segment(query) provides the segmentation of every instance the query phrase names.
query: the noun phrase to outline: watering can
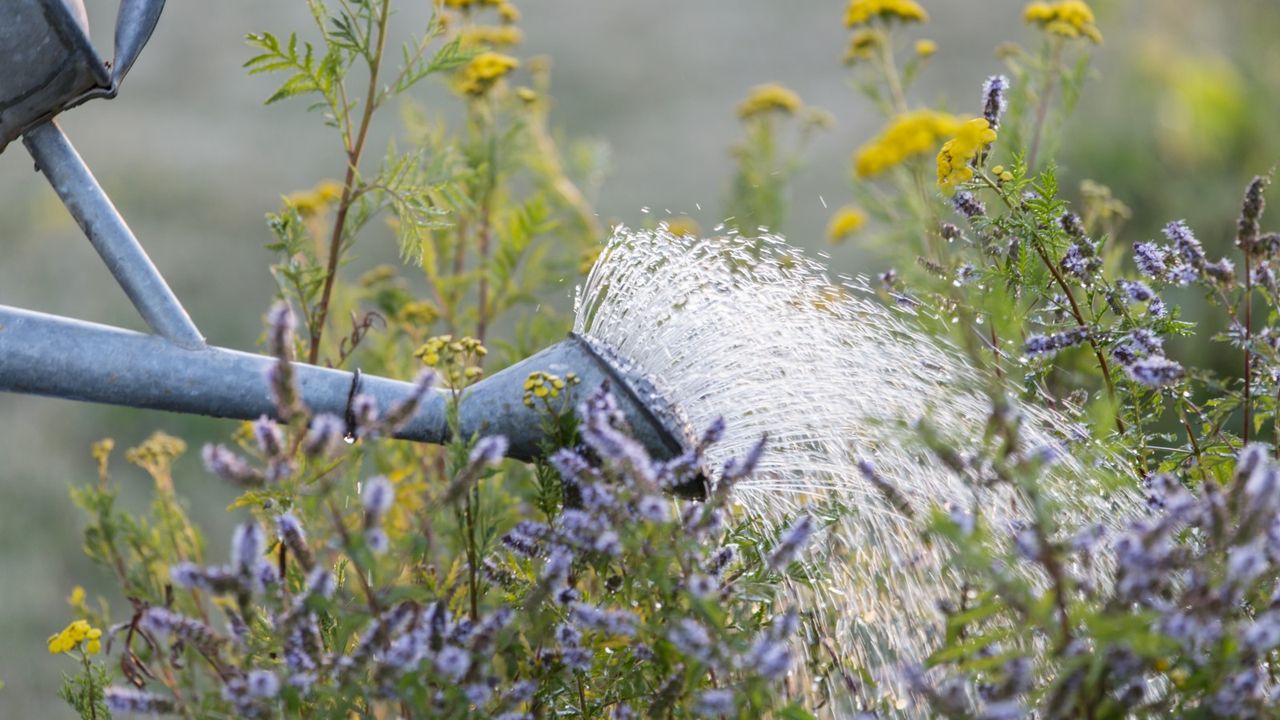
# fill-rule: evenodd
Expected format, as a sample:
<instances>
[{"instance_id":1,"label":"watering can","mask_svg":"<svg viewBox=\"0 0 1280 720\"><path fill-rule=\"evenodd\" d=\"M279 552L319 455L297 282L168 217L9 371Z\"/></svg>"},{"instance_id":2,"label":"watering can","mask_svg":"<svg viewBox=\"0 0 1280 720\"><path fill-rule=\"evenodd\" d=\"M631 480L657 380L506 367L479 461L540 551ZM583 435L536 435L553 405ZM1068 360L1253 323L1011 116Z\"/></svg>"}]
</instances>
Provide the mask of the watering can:
<instances>
[{"instance_id":1,"label":"watering can","mask_svg":"<svg viewBox=\"0 0 1280 720\"><path fill-rule=\"evenodd\" d=\"M58 113L96 97L113 98L159 20L164 0L122 0L116 21L114 62L104 63L90 42L83 0L4 0L0 34L0 151L19 138L152 332L148 334L0 305L0 391L238 419L277 415L268 389L267 372L277 359L210 346L54 119ZM670 459L684 452L690 442L677 413L644 378L631 375L608 349L574 335L468 388L459 406L460 434L502 434L509 440L508 456L525 461L539 456L543 442L541 417L523 404L523 383L531 372L577 373L582 383L565 388L575 406L581 394L608 382L636 437L655 459ZM385 409L415 393L411 383L294 362L302 399L313 411L343 415L355 386ZM440 444L452 435L445 417L449 391L437 390L422 402L416 415L394 434L400 439ZM705 496L704 481L700 478L672 491L689 498Z\"/></svg>"}]
</instances>

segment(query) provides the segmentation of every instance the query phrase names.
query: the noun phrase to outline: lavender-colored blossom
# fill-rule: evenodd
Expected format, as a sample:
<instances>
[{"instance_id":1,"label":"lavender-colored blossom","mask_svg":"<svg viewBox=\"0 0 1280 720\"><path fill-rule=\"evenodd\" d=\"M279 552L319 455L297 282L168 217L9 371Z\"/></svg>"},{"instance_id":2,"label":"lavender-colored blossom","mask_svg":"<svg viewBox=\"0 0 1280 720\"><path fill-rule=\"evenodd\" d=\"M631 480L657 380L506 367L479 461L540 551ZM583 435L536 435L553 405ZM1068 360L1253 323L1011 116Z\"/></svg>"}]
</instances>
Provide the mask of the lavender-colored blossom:
<instances>
[{"instance_id":1,"label":"lavender-colored blossom","mask_svg":"<svg viewBox=\"0 0 1280 720\"><path fill-rule=\"evenodd\" d=\"M1123 365L1129 365L1142 358L1152 355L1160 355L1163 350L1163 340L1152 331L1146 328L1137 328L1117 341L1112 348L1112 353Z\"/></svg>"},{"instance_id":2,"label":"lavender-colored blossom","mask_svg":"<svg viewBox=\"0 0 1280 720\"><path fill-rule=\"evenodd\" d=\"M364 536L364 541L370 552L376 555L384 554L389 548L389 538L385 530L380 527L374 527L365 531Z\"/></svg>"},{"instance_id":3,"label":"lavender-colored blossom","mask_svg":"<svg viewBox=\"0 0 1280 720\"><path fill-rule=\"evenodd\" d=\"M1230 259L1223 257L1216 263L1207 263L1203 266L1206 274L1221 284L1225 285L1229 285L1235 281L1234 265Z\"/></svg>"},{"instance_id":4,"label":"lavender-colored blossom","mask_svg":"<svg viewBox=\"0 0 1280 720\"><path fill-rule=\"evenodd\" d=\"M554 584L561 584L565 582L573 560L573 552L564 547L557 545L549 553L541 574L542 581Z\"/></svg>"},{"instance_id":5,"label":"lavender-colored blossom","mask_svg":"<svg viewBox=\"0 0 1280 720\"><path fill-rule=\"evenodd\" d=\"M1175 384L1184 376L1184 370L1180 365L1164 357L1155 355L1140 359L1125 367L1126 371L1132 379L1141 384L1154 388L1160 388Z\"/></svg>"},{"instance_id":6,"label":"lavender-colored blossom","mask_svg":"<svg viewBox=\"0 0 1280 720\"><path fill-rule=\"evenodd\" d=\"M130 687L116 686L104 688L103 695L103 700L109 710L114 713L150 714L155 715L171 714L176 711L176 705L172 699L152 693Z\"/></svg>"},{"instance_id":7,"label":"lavender-colored blossom","mask_svg":"<svg viewBox=\"0 0 1280 720\"><path fill-rule=\"evenodd\" d=\"M955 193L952 199L953 205L957 210L967 218L971 220L985 215L985 205L981 202L970 192L961 190Z\"/></svg>"},{"instance_id":8,"label":"lavender-colored blossom","mask_svg":"<svg viewBox=\"0 0 1280 720\"><path fill-rule=\"evenodd\" d=\"M478 440L471 452L469 458L469 464L476 466L491 466L500 463L505 456L508 449L508 442L506 437L501 435L485 436Z\"/></svg>"},{"instance_id":9,"label":"lavender-colored blossom","mask_svg":"<svg viewBox=\"0 0 1280 720\"><path fill-rule=\"evenodd\" d=\"M1160 297L1153 297L1148 303L1147 312L1151 317L1160 318L1167 316L1168 311L1166 303Z\"/></svg>"},{"instance_id":10,"label":"lavender-colored blossom","mask_svg":"<svg viewBox=\"0 0 1280 720\"><path fill-rule=\"evenodd\" d=\"M327 568L317 567L307 575L304 597L319 597L327 599L332 598L336 590L336 580L333 575Z\"/></svg>"},{"instance_id":11,"label":"lavender-colored blossom","mask_svg":"<svg viewBox=\"0 0 1280 720\"><path fill-rule=\"evenodd\" d=\"M262 473L255 469L242 457L221 444L206 444L202 450L202 458L205 466L208 471L224 480L240 486L251 486L260 485L263 480Z\"/></svg>"},{"instance_id":12,"label":"lavender-colored blossom","mask_svg":"<svg viewBox=\"0 0 1280 720\"><path fill-rule=\"evenodd\" d=\"M654 523L665 523L671 519L671 509L669 501L662 497L654 495L646 495L636 501L636 515L643 520Z\"/></svg>"},{"instance_id":13,"label":"lavender-colored blossom","mask_svg":"<svg viewBox=\"0 0 1280 720\"><path fill-rule=\"evenodd\" d=\"M1122 292L1124 292L1129 301L1134 302L1147 302L1154 298L1155 294L1149 285L1141 281L1135 281L1120 279L1117 283Z\"/></svg>"},{"instance_id":14,"label":"lavender-colored blossom","mask_svg":"<svg viewBox=\"0 0 1280 720\"><path fill-rule=\"evenodd\" d=\"M478 706L482 706L487 703L492 696L492 689L488 684L482 683L471 683L463 688L464 695L471 704Z\"/></svg>"},{"instance_id":15,"label":"lavender-colored blossom","mask_svg":"<svg viewBox=\"0 0 1280 720\"><path fill-rule=\"evenodd\" d=\"M700 599L705 599L716 593L719 588L719 584L712 578L701 574L695 573L688 578L687 587L691 595Z\"/></svg>"},{"instance_id":16,"label":"lavender-colored blossom","mask_svg":"<svg viewBox=\"0 0 1280 720\"><path fill-rule=\"evenodd\" d=\"M253 434L260 450L268 458L278 457L283 451L284 440L283 433L276 422L267 416L263 415L253 423Z\"/></svg>"},{"instance_id":17,"label":"lavender-colored blossom","mask_svg":"<svg viewBox=\"0 0 1280 720\"><path fill-rule=\"evenodd\" d=\"M1184 220L1169 222L1163 229L1163 233L1168 240L1173 243L1177 251L1185 263L1197 269L1203 267L1205 263L1205 254L1202 246Z\"/></svg>"},{"instance_id":18,"label":"lavender-colored blossom","mask_svg":"<svg viewBox=\"0 0 1280 720\"><path fill-rule=\"evenodd\" d=\"M725 462L718 487L719 492L727 491L736 482L751 475L755 470L764 454L768 440L767 435L763 435L741 456L731 458Z\"/></svg>"},{"instance_id":19,"label":"lavender-colored blossom","mask_svg":"<svg viewBox=\"0 0 1280 720\"><path fill-rule=\"evenodd\" d=\"M619 535L615 530L610 529L601 532L592 545L592 549L597 552L613 557L619 556L623 549Z\"/></svg>"},{"instance_id":20,"label":"lavender-colored blossom","mask_svg":"<svg viewBox=\"0 0 1280 720\"><path fill-rule=\"evenodd\" d=\"M580 430L583 440L609 466L625 472L627 477L644 487L655 486L657 476L652 459L640 443L616 428L623 421L615 401L605 385L589 395L579 407L579 414L582 420Z\"/></svg>"},{"instance_id":21,"label":"lavender-colored blossom","mask_svg":"<svg viewBox=\"0 0 1280 720\"><path fill-rule=\"evenodd\" d=\"M1200 277L1200 271L1196 268L1189 265L1181 265L1168 271L1168 281L1178 286L1187 286L1197 281Z\"/></svg>"},{"instance_id":22,"label":"lavender-colored blossom","mask_svg":"<svg viewBox=\"0 0 1280 720\"><path fill-rule=\"evenodd\" d=\"M278 536L304 570L310 571L314 566L314 556L307 544L304 530L292 511L288 511L277 517L277 530Z\"/></svg>"},{"instance_id":23,"label":"lavender-colored blossom","mask_svg":"<svg viewBox=\"0 0 1280 720\"><path fill-rule=\"evenodd\" d=\"M1159 278L1163 276L1167 268L1164 249L1151 242L1139 242L1134 244L1134 253L1135 263L1139 271L1144 275L1150 278Z\"/></svg>"},{"instance_id":24,"label":"lavender-colored blossom","mask_svg":"<svg viewBox=\"0 0 1280 720\"><path fill-rule=\"evenodd\" d=\"M436 372L429 368L423 368L415 378L412 389L409 395L389 408L382 419L382 423L388 431L394 432L402 427L412 419L421 403L430 392L437 381L438 377Z\"/></svg>"},{"instance_id":25,"label":"lavender-colored blossom","mask_svg":"<svg viewBox=\"0 0 1280 720\"><path fill-rule=\"evenodd\" d=\"M367 528L377 527L380 523L382 518L391 508L395 501L395 489L391 482L384 476L379 475L371 478L365 483L362 493L362 502L364 513L364 521Z\"/></svg>"},{"instance_id":26,"label":"lavender-colored blossom","mask_svg":"<svg viewBox=\"0 0 1280 720\"><path fill-rule=\"evenodd\" d=\"M278 677L272 671L259 669L248 673L245 680L248 693L252 696L265 699L274 697L279 693L280 685Z\"/></svg>"},{"instance_id":27,"label":"lavender-colored blossom","mask_svg":"<svg viewBox=\"0 0 1280 720\"><path fill-rule=\"evenodd\" d=\"M1257 251L1259 243L1260 221L1265 207L1264 190L1271 180L1266 176L1255 176L1246 190L1242 204L1237 226L1236 246L1247 252L1252 253Z\"/></svg>"},{"instance_id":28,"label":"lavender-colored blossom","mask_svg":"<svg viewBox=\"0 0 1280 720\"><path fill-rule=\"evenodd\" d=\"M310 457L324 457L333 453L346 431L345 423L339 416L326 413L315 416L312 420L311 424L302 446L304 453Z\"/></svg>"},{"instance_id":29,"label":"lavender-colored blossom","mask_svg":"<svg viewBox=\"0 0 1280 720\"><path fill-rule=\"evenodd\" d=\"M250 577L256 569L259 560L263 554L265 546L265 536L260 526L255 521L248 521L237 526L233 533L231 549L231 561L237 573L243 577Z\"/></svg>"},{"instance_id":30,"label":"lavender-colored blossom","mask_svg":"<svg viewBox=\"0 0 1280 720\"><path fill-rule=\"evenodd\" d=\"M621 609L604 610L590 604L578 602L571 606L571 616L575 622L584 627L611 635L633 637L636 632L637 618L635 614L629 611Z\"/></svg>"},{"instance_id":31,"label":"lavender-colored blossom","mask_svg":"<svg viewBox=\"0 0 1280 720\"><path fill-rule=\"evenodd\" d=\"M1260 655L1266 653L1280 645L1280 611L1272 610L1261 615L1252 623L1245 626L1241 629L1239 635L1241 644L1246 650Z\"/></svg>"},{"instance_id":32,"label":"lavender-colored blossom","mask_svg":"<svg viewBox=\"0 0 1280 720\"><path fill-rule=\"evenodd\" d=\"M762 677L771 682L779 681L790 671L794 658L787 641L783 639L775 638L768 631L760 633L753 642L752 646L744 658L743 666L757 673Z\"/></svg>"},{"instance_id":33,"label":"lavender-colored blossom","mask_svg":"<svg viewBox=\"0 0 1280 720\"><path fill-rule=\"evenodd\" d=\"M712 639L706 628L695 620L685 617L668 631L668 638L682 654L706 664L711 661L713 646Z\"/></svg>"},{"instance_id":34,"label":"lavender-colored blossom","mask_svg":"<svg viewBox=\"0 0 1280 720\"><path fill-rule=\"evenodd\" d=\"M292 365L289 361L281 359L266 368L266 380L272 402L280 416L286 421L304 409L300 399L300 392Z\"/></svg>"},{"instance_id":35,"label":"lavender-colored blossom","mask_svg":"<svg viewBox=\"0 0 1280 720\"><path fill-rule=\"evenodd\" d=\"M997 130L1000 125L1000 121L1007 107L1007 95L1010 85L1009 79L1003 75L994 75L987 78L983 85L983 116L989 124L992 130Z\"/></svg>"},{"instance_id":36,"label":"lavender-colored blossom","mask_svg":"<svg viewBox=\"0 0 1280 720\"><path fill-rule=\"evenodd\" d=\"M347 431L354 431L358 437L369 437L377 428L379 413L376 398L368 394L360 393L353 398L350 405L350 418L354 426Z\"/></svg>"},{"instance_id":37,"label":"lavender-colored blossom","mask_svg":"<svg viewBox=\"0 0 1280 720\"><path fill-rule=\"evenodd\" d=\"M198 588L218 594L228 594L240 592L243 586L241 577L233 569L224 567L202 567L190 562L185 561L174 564L170 570L170 576L174 583L186 589Z\"/></svg>"},{"instance_id":38,"label":"lavender-colored blossom","mask_svg":"<svg viewBox=\"0 0 1280 720\"><path fill-rule=\"evenodd\" d=\"M144 612L139 624L149 632L167 635L208 651L215 649L223 642L217 635L213 628L201 621L161 607L151 607Z\"/></svg>"},{"instance_id":39,"label":"lavender-colored blossom","mask_svg":"<svg viewBox=\"0 0 1280 720\"><path fill-rule=\"evenodd\" d=\"M1064 349L1076 346L1088 339L1088 330L1084 327L1077 327L1069 330L1048 335L1030 335L1024 343L1024 353L1031 357L1045 356L1052 355Z\"/></svg>"},{"instance_id":40,"label":"lavender-colored blossom","mask_svg":"<svg viewBox=\"0 0 1280 720\"><path fill-rule=\"evenodd\" d=\"M736 555L736 551L734 546L726 546L718 549L707 559L706 566L706 572L713 576L718 578Z\"/></svg>"},{"instance_id":41,"label":"lavender-colored blossom","mask_svg":"<svg viewBox=\"0 0 1280 720\"><path fill-rule=\"evenodd\" d=\"M289 304L282 300L276 302L269 310L266 318L268 329L268 352L274 357L287 359L292 357L295 323L295 317Z\"/></svg>"},{"instance_id":42,"label":"lavender-colored blossom","mask_svg":"<svg viewBox=\"0 0 1280 720\"><path fill-rule=\"evenodd\" d=\"M697 716L714 718L734 714L736 704L733 692L728 689L712 689L703 691L695 700L693 710Z\"/></svg>"},{"instance_id":43,"label":"lavender-colored blossom","mask_svg":"<svg viewBox=\"0 0 1280 720\"><path fill-rule=\"evenodd\" d=\"M1067 235L1078 240L1087 238L1083 224L1079 215L1070 211L1065 211L1059 218L1059 225Z\"/></svg>"},{"instance_id":44,"label":"lavender-colored blossom","mask_svg":"<svg viewBox=\"0 0 1280 720\"><path fill-rule=\"evenodd\" d=\"M1242 586L1249 584L1267 570L1269 564L1265 553L1257 543L1243 546L1238 546L1230 548L1227 555L1227 582Z\"/></svg>"}]
</instances>

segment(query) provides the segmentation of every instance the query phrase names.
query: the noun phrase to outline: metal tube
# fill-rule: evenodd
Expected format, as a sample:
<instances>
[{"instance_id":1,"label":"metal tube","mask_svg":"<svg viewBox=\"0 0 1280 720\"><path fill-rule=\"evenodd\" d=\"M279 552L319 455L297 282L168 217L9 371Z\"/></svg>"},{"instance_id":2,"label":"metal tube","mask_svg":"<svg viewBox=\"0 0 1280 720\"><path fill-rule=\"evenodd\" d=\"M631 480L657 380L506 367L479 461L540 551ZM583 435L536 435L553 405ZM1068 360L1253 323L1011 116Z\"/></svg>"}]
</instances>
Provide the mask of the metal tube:
<instances>
[{"instance_id":1,"label":"metal tube","mask_svg":"<svg viewBox=\"0 0 1280 720\"><path fill-rule=\"evenodd\" d=\"M198 348L204 346L204 338L66 136L52 120L29 129L24 136L24 143L40 169L91 242L146 323L157 333L184 348Z\"/></svg>"},{"instance_id":2,"label":"metal tube","mask_svg":"<svg viewBox=\"0 0 1280 720\"><path fill-rule=\"evenodd\" d=\"M156 336L0 305L0 392L22 393L101 403L239 419L276 416L266 377L274 358L207 346L195 349L181 348ZM670 459L683 451L685 443L653 413L653 404L638 398L626 379L575 335L566 339L466 389L459 407L459 430L466 438L477 434L502 434L509 440L508 456L526 461L544 454L546 418L523 404L523 383L531 372L538 370L562 376L576 372L582 382L565 388L571 408L586 394L608 381L634 435L656 460ZM354 374L295 362L294 368L303 401L314 412L344 416ZM417 413L395 436L403 439L438 444L449 440L451 433L447 421L448 391L436 390L420 407ZM411 383L363 375L360 391L373 396L382 411L403 400L414 391ZM703 496L702 479L672 491L690 497Z\"/></svg>"}]
</instances>

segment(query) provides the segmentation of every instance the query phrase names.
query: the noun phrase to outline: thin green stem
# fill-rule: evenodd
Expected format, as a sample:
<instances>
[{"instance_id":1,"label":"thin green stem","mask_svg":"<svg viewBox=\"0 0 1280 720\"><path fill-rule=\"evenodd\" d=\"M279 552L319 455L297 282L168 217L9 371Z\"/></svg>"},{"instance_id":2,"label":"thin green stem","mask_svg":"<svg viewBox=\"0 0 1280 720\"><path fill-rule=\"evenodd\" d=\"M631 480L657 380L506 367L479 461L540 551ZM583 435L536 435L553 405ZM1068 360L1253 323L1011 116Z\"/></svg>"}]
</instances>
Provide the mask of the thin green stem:
<instances>
[{"instance_id":1,"label":"thin green stem","mask_svg":"<svg viewBox=\"0 0 1280 720\"><path fill-rule=\"evenodd\" d=\"M1028 176L1034 175L1037 160L1047 118L1048 110L1060 64L1064 40L1058 36L1052 42L1048 63L1045 69L1044 81L1038 99L1026 165Z\"/></svg>"},{"instance_id":2,"label":"thin green stem","mask_svg":"<svg viewBox=\"0 0 1280 720\"><path fill-rule=\"evenodd\" d=\"M376 33L376 48L369 60L370 73L364 107L354 144L350 145L347 154L347 164L341 198L339 202L330 239L324 285L311 330L308 362L314 365L318 361L321 341L325 327L342 250L347 216L352 204L355 185L367 135L377 105L379 72L384 54L391 0L382 0Z\"/></svg>"}]
</instances>

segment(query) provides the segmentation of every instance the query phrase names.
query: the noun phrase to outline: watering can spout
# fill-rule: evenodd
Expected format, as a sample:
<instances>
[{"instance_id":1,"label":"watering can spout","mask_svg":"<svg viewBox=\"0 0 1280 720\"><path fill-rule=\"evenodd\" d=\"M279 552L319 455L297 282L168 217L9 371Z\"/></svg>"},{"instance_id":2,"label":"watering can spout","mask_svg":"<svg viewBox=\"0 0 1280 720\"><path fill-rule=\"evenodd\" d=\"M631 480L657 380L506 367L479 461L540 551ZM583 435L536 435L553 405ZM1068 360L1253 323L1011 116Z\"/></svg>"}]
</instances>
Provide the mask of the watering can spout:
<instances>
[{"instance_id":1,"label":"watering can spout","mask_svg":"<svg viewBox=\"0 0 1280 720\"><path fill-rule=\"evenodd\" d=\"M213 347L184 348L157 336L40 313L0 306L0 392L12 392L244 420L276 415L266 376L276 358ZM578 396L608 382L636 437L655 459L669 459L683 452L685 444L656 409L662 406L652 398L641 398L624 375L581 338L573 335L467 389L459 406L459 432L464 436L502 434L509 440L508 456L528 462L545 452L544 418L523 404L523 383L532 371L563 375L573 371L582 383L566 388L571 406L577 406ZM315 413L345 414L355 376L345 371L293 363L302 401ZM448 391L436 390L421 403L415 415L394 434L401 439L437 444L449 441L451 433L447 419ZM363 375L359 391L372 397L384 411L416 393L412 383ZM705 496L704 480L698 479L672 491L694 499Z\"/></svg>"}]
</instances>

